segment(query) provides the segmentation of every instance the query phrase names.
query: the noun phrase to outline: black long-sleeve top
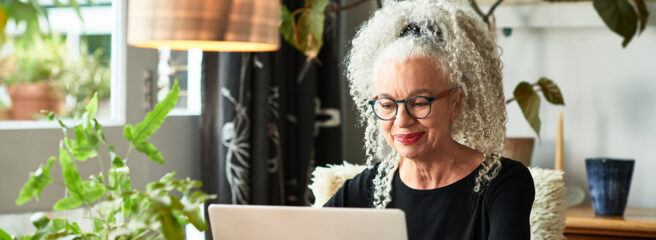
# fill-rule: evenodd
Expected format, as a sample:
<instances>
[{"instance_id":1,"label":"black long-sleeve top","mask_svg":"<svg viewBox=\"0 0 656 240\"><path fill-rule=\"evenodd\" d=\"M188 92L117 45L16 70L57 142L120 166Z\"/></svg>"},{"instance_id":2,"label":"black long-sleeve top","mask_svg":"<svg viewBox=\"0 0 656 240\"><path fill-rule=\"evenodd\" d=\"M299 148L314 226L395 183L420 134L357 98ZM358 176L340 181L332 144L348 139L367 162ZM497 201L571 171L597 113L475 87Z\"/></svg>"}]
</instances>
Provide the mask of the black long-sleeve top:
<instances>
[{"instance_id":1,"label":"black long-sleeve top","mask_svg":"<svg viewBox=\"0 0 656 240\"><path fill-rule=\"evenodd\" d=\"M409 240L460 239L482 239L497 240L530 239L530 228L529 217L535 194L533 179L528 169L519 162L505 158L501 158L502 167L497 177L478 192L473 191L474 182L480 166L466 177L450 185L436 189L424 190L413 189L405 185L401 180L397 170L392 183L392 200L387 207L402 209L405 213ZM324 206L329 207L372 207L373 186L372 181L376 172L377 164L374 168L365 170L351 180L347 180L343 186Z\"/></svg>"}]
</instances>

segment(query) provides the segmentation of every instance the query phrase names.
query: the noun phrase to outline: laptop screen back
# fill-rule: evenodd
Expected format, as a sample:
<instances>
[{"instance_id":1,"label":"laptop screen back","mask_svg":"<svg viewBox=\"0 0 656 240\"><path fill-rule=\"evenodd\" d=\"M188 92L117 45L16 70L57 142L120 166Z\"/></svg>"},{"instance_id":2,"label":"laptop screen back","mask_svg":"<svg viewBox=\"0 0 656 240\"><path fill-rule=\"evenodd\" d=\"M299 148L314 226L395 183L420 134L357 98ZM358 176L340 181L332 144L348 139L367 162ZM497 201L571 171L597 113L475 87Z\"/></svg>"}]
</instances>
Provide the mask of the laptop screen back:
<instances>
[{"instance_id":1,"label":"laptop screen back","mask_svg":"<svg viewBox=\"0 0 656 240\"><path fill-rule=\"evenodd\" d=\"M299 207L232 205L212 204L209 208L209 214L212 233L215 240L303 240L311 239L318 240L332 240L336 239L345 240L377 239L382 240L407 240L406 226L404 213L397 209L387 209L383 210L356 208L321 208Z\"/></svg>"}]
</instances>

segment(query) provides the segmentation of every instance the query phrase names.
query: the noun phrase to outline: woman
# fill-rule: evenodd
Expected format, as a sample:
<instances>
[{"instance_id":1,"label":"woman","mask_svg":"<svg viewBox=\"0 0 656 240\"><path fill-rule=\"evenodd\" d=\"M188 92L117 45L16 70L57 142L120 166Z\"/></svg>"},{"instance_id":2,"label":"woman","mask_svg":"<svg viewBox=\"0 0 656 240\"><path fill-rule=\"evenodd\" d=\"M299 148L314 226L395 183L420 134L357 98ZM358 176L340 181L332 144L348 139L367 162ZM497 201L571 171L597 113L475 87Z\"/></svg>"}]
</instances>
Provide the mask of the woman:
<instances>
[{"instance_id":1,"label":"woman","mask_svg":"<svg viewBox=\"0 0 656 240\"><path fill-rule=\"evenodd\" d=\"M500 157L503 149L506 121L501 66L494 38L485 25L467 4L444 1L417 0L387 3L358 31L347 59L348 76L352 95L366 127L365 145L369 168L350 180L327 202L325 206L391 208L399 208L405 212L409 239L530 239L529 215L534 198L534 187L530 172L519 162Z\"/></svg>"}]
</instances>

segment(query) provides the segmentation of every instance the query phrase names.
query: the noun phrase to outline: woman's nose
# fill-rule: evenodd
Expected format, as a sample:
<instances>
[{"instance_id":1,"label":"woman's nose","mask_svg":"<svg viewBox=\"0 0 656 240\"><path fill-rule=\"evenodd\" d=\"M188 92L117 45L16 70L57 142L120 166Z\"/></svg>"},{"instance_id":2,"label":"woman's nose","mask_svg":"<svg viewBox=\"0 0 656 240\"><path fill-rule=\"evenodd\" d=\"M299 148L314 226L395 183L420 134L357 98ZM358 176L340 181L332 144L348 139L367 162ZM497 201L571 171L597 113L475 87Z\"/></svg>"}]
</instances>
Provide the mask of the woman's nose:
<instances>
[{"instance_id":1,"label":"woman's nose","mask_svg":"<svg viewBox=\"0 0 656 240\"><path fill-rule=\"evenodd\" d=\"M416 120L414 117L410 116L408 112L405 107L405 104L399 104L398 107L398 111L396 116L394 120L394 124L401 128L410 126L416 122Z\"/></svg>"}]
</instances>

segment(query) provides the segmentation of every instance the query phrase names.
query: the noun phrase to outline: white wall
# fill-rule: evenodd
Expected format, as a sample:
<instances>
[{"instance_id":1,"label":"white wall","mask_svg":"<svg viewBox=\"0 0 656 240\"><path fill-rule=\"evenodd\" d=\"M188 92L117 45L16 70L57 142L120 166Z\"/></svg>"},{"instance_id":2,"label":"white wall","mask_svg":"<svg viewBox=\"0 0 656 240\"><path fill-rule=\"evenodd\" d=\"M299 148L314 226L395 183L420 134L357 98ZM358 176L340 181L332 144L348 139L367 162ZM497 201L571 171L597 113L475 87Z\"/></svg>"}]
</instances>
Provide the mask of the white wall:
<instances>
[{"instance_id":1,"label":"white wall","mask_svg":"<svg viewBox=\"0 0 656 240\"><path fill-rule=\"evenodd\" d=\"M34 130L0 130L0 213L7 213L37 210L50 210L55 201L63 196L64 189L54 184L46 188L42 195L41 201L37 202L32 201L20 207L15 206L15 201L22 186L28 179L28 173L33 171L41 164L46 163L48 156L57 156L59 143L61 136L61 129ZM190 177L196 179L200 179L200 132L198 116L188 117L173 116L168 118L158 131L149 139L162 153L166 161L166 165L160 165L152 162L139 152L133 150L128 165L131 167L133 186L142 189L146 182L159 179L165 172L176 171L178 178ZM142 120L146 113L143 106L143 73L145 69L156 70L157 58L156 50L128 48L127 52L126 109L127 124L135 124ZM124 156L127 150L127 142L122 135L122 126L104 128L109 142L115 145L118 154ZM83 178L91 174L98 174L98 161L90 160L77 165ZM53 179L62 181L60 168L56 163L52 169ZM106 169L109 165L107 155L103 153L104 165Z\"/></svg>"},{"instance_id":2,"label":"white wall","mask_svg":"<svg viewBox=\"0 0 656 240\"><path fill-rule=\"evenodd\" d=\"M503 50L502 58L504 65L505 91L508 98L519 81L535 81L542 76L549 77L560 86L566 103L566 107L556 107L543 100L540 115L542 119L542 137L536 145L532 165L552 169L554 164L556 125L558 112L563 111L564 117L566 186L571 187L581 187L588 193L587 180L584 161L588 157L605 157L634 158L636 162L628 205L639 207L656 207L656 190L654 192L656 160L656 2L649 2L649 9L652 14L649 25L641 36L633 39L626 49L621 48L621 38L606 28L596 14L590 2L572 4L546 4L539 6L502 6L497 14L499 28L510 26L513 30L510 38L499 34L499 42ZM508 125L508 136L535 136L515 102L508 106L509 121Z\"/></svg>"}]
</instances>

